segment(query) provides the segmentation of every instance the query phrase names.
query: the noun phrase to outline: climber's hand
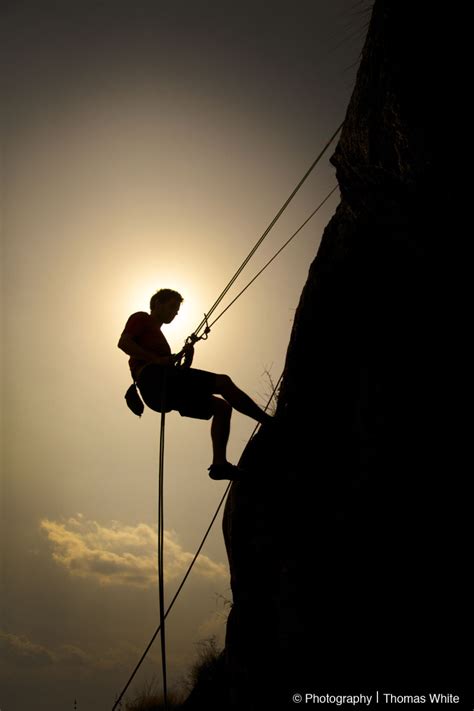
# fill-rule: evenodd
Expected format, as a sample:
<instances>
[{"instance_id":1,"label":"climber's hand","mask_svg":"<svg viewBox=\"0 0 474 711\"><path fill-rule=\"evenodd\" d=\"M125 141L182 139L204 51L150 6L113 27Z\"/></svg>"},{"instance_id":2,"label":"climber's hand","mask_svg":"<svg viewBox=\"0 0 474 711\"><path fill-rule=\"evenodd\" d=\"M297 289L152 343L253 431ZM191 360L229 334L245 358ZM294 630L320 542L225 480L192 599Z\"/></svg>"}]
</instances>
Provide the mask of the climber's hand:
<instances>
[{"instance_id":1,"label":"climber's hand","mask_svg":"<svg viewBox=\"0 0 474 711\"><path fill-rule=\"evenodd\" d=\"M194 357L194 345L191 343L186 343L183 348L181 352L183 357L181 362L181 366L188 369L191 365Z\"/></svg>"}]
</instances>

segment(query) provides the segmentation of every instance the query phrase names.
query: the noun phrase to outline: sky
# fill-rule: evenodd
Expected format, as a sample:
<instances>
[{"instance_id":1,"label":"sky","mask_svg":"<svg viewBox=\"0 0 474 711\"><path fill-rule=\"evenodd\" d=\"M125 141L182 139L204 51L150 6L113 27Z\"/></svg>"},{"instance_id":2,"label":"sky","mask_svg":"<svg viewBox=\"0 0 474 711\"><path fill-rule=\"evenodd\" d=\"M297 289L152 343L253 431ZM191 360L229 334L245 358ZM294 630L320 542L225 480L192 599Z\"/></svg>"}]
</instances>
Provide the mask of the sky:
<instances>
[{"instance_id":1,"label":"sky","mask_svg":"<svg viewBox=\"0 0 474 711\"><path fill-rule=\"evenodd\" d=\"M150 296L162 286L179 290L185 299L177 319L163 330L174 352L180 349L342 120L353 88L368 17L367 3L356 0L316 0L231 2L227 0L134 1L82 0L22 2L5 2L1 11L1 278L2 386L1 571L2 577L0 703L1 711L68 711L100 711L111 707L158 624L156 539L159 415L148 410L140 420L127 409L123 396L131 381L125 356L116 345L129 314L147 309ZM194 366L228 375L262 405L282 370L295 310L324 228L339 202L337 191L290 246L214 327L208 340L197 345ZM207 477L210 457L209 423L168 415L165 466L165 567L167 600L171 599L227 485ZM214 636L222 646L231 593L220 516L191 576L167 621L168 672L171 685L180 686L202 640ZM223 306L245 285L336 184L328 152L244 272ZM254 426L250 420L234 412L228 459L236 462ZM156 643L130 689L129 699L160 674L159 647Z\"/></svg>"}]
</instances>

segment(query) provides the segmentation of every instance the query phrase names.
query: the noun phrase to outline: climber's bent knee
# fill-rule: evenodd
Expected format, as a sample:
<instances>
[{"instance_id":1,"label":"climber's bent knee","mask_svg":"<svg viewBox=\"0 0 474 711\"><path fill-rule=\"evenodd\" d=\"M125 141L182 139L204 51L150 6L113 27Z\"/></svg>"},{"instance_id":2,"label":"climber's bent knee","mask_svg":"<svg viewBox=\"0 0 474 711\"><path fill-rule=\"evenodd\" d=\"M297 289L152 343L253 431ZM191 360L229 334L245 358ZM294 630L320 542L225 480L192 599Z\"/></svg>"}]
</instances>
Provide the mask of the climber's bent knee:
<instances>
[{"instance_id":1,"label":"climber's bent knee","mask_svg":"<svg viewBox=\"0 0 474 711\"><path fill-rule=\"evenodd\" d=\"M219 394L224 394L226 390L234 385L233 382L229 376L224 374L216 374L215 378L216 392Z\"/></svg>"},{"instance_id":2,"label":"climber's bent knee","mask_svg":"<svg viewBox=\"0 0 474 711\"><path fill-rule=\"evenodd\" d=\"M230 417L232 412L232 408L230 404L225 400L221 398L215 397L213 395L212 400L213 414L218 416L225 417Z\"/></svg>"}]
</instances>

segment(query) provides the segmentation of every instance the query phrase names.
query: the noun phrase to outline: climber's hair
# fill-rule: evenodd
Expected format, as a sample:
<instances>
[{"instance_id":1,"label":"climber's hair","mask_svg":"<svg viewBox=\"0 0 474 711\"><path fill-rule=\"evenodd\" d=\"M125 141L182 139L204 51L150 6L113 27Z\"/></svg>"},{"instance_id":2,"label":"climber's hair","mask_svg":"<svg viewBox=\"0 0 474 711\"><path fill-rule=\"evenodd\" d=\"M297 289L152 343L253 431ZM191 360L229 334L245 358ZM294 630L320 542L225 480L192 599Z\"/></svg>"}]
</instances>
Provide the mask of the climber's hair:
<instances>
[{"instance_id":1,"label":"climber's hair","mask_svg":"<svg viewBox=\"0 0 474 711\"><path fill-rule=\"evenodd\" d=\"M178 292L171 289L164 288L159 290L151 297L150 302L150 310L154 309L156 305L162 304L167 302L171 300L177 300L180 304L183 300L183 297Z\"/></svg>"}]
</instances>

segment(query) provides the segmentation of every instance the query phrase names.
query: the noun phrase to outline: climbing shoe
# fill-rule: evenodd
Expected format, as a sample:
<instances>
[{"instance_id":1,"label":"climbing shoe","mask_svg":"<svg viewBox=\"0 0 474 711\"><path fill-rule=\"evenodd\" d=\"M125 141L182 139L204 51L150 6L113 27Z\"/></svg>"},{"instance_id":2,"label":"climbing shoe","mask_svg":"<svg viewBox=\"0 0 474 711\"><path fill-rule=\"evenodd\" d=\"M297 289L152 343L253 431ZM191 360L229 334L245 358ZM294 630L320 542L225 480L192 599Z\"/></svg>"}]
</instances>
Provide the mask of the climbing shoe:
<instances>
[{"instance_id":1,"label":"climbing shoe","mask_svg":"<svg viewBox=\"0 0 474 711\"><path fill-rule=\"evenodd\" d=\"M239 480L244 472L236 466L227 462L223 464L212 464L208 469L209 473L209 477L214 480Z\"/></svg>"}]
</instances>

